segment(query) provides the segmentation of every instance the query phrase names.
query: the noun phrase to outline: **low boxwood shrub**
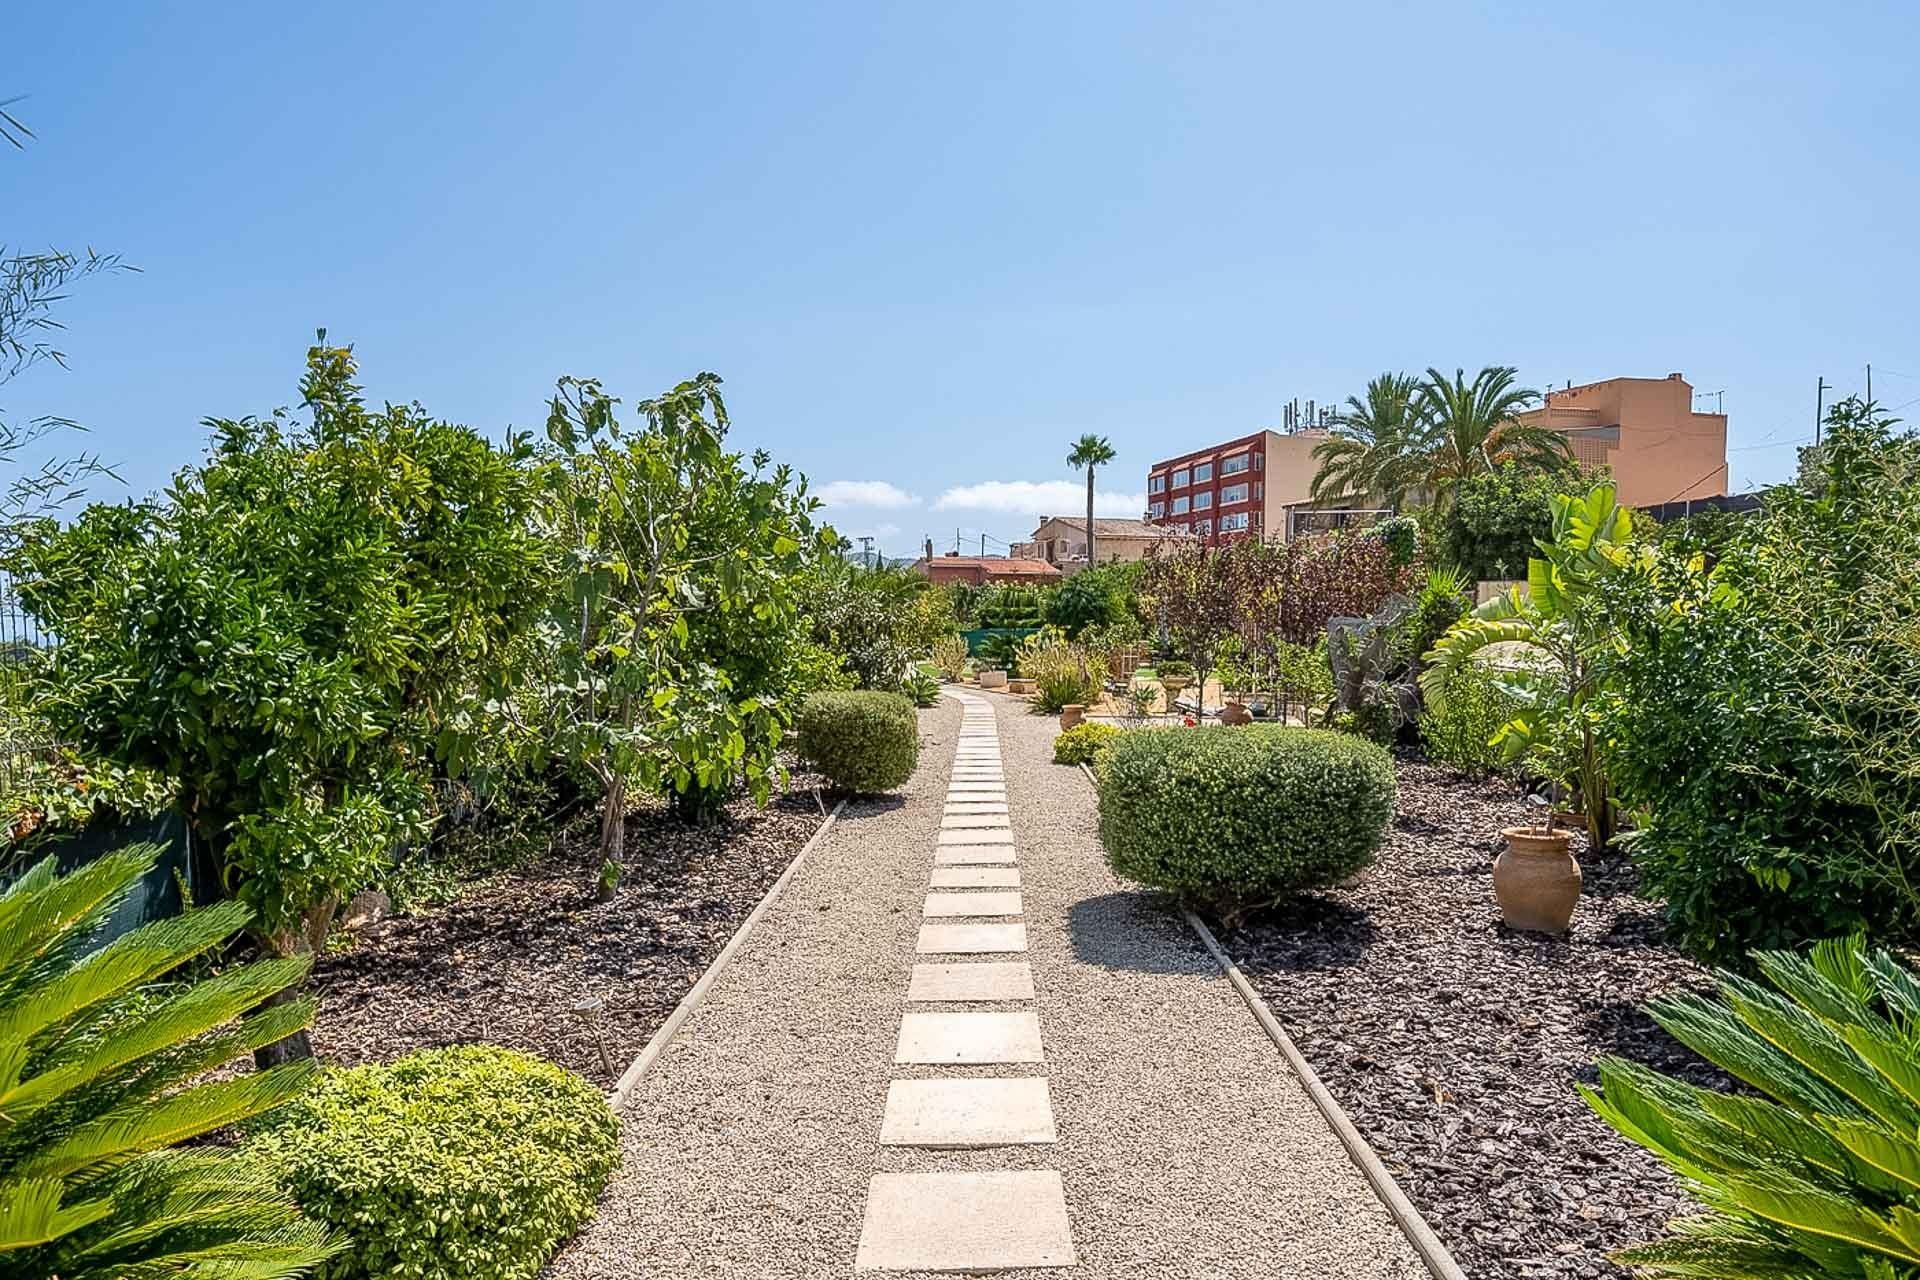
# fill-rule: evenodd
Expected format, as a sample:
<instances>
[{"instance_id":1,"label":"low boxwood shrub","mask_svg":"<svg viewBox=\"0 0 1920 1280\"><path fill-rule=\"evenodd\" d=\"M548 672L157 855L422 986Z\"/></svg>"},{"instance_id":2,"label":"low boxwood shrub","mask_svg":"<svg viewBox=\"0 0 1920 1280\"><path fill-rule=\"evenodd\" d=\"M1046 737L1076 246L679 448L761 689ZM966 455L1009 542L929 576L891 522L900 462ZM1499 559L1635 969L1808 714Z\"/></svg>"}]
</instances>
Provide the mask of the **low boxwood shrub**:
<instances>
[{"instance_id":1,"label":"low boxwood shrub","mask_svg":"<svg viewBox=\"0 0 1920 1280\"><path fill-rule=\"evenodd\" d=\"M890 791L907 781L918 762L918 721L911 701L897 694L869 691L814 694L803 703L796 723L796 747L800 755L827 777L836 789L857 793Z\"/></svg>"},{"instance_id":2,"label":"low boxwood shrub","mask_svg":"<svg viewBox=\"0 0 1920 1280\"><path fill-rule=\"evenodd\" d=\"M310 1091L264 1118L248 1142L247 1153L267 1162L306 1212L349 1240L348 1249L316 1273L318 1280L530 1280L588 1214L618 1161L617 1123L602 1093L581 1077L541 1059L493 1046L471 1045L416 1052L393 1063L330 1072Z\"/></svg>"},{"instance_id":3,"label":"low boxwood shrub","mask_svg":"<svg viewBox=\"0 0 1920 1280\"><path fill-rule=\"evenodd\" d=\"M1058 736L1054 742L1053 757L1056 764L1075 765L1093 762L1099 750L1121 736L1121 730L1113 725L1089 722L1080 724Z\"/></svg>"},{"instance_id":4,"label":"low boxwood shrub","mask_svg":"<svg viewBox=\"0 0 1920 1280\"><path fill-rule=\"evenodd\" d=\"M1379 848L1395 804L1396 778L1391 757L1379 747L1345 733L1275 726L1152 729L1125 733L1105 750L1098 768L1099 832L1115 873L1215 910L1228 920L1298 892L1330 885L1369 865Z\"/></svg>"}]
</instances>

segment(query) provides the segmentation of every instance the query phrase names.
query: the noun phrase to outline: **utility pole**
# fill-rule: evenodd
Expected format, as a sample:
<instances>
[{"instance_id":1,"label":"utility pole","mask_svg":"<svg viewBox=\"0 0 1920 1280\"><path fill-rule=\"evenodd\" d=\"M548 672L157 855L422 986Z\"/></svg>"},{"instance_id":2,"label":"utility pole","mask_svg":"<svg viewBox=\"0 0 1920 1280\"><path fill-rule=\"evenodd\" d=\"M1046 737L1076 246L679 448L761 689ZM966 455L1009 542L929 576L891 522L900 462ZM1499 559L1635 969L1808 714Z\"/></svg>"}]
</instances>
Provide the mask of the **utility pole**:
<instances>
[{"instance_id":1,"label":"utility pole","mask_svg":"<svg viewBox=\"0 0 1920 1280\"><path fill-rule=\"evenodd\" d=\"M1815 430L1814 442L1817 447L1821 441L1821 434L1824 411L1824 391L1831 388L1830 384L1825 383L1823 375L1818 380L1816 403Z\"/></svg>"},{"instance_id":2,"label":"utility pole","mask_svg":"<svg viewBox=\"0 0 1920 1280\"><path fill-rule=\"evenodd\" d=\"M864 567L871 570L872 566L871 556L874 539L872 535L863 535L858 539L862 544L862 562Z\"/></svg>"},{"instance_id":3,"label":"utility pole","mask_svg":"<svg viewBox=\"0 0 1920 1280\"><path fill-rule=\"evenodd\" d=\"M985 558L987 554L987 534L983 531L980 538L980 557Z\"/></svg>"},{"instance_id":4,"label":"utility pole","mask_svg":"<svg viewBox=\"0 0 1920 1280\"><path fill-rule=\"evenodd\" d=\"M1871 404L1873 399L1872 384L1872 369L1870 361L1866 366L1865 391L1865 398L1867 403Z\"/></svg>"}]
</instances>

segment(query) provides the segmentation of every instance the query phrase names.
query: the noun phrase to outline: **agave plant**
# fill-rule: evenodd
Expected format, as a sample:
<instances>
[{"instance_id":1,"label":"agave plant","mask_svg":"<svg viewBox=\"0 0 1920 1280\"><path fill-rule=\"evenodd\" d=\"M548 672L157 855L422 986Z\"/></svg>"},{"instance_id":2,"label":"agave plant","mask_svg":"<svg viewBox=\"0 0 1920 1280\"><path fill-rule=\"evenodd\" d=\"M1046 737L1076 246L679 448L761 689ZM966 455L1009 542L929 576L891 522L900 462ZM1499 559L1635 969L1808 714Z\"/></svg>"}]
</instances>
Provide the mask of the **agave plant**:
<instances>
[{"instance_id":1,"label":"agave plant","mask_svg":"<svg viewBox=\"0 0 1920 1280\"><path fill-rule=\"evenodd\" d=\"M311 1059L212 1082L206 1074L238 1055L286 1037L312 1020L308 1000L261 1006L305 976L307 958L277 959L239 966L155 993L143 989L246 926L250 911L237 901L196 909L101 944L103 923L131 892L157 853L149 846L112 855L61 878L49 857L0 894L0 1274L98 1280L274 1278L299 1275L334 1252L323 1230L304 1218L263 1167L218 1149L171 1150L176 1144L264 1112L302 1090L315 1069Z\"/></svg>"},{"instance_id":2,"label":"agave plant","mask_svg":"<svg viewBox=\"0 0 1920 1280\"><path fill-rule=\"evenodd\" d=\"M1707 1213L1675 1222L1671 1237L1621 1254L1618 1260L1656 1275L1781 1280L1845 1277L1855 1280L1905 1280L1920 1275L1920 980L1889 953L1865 948L1858 939L1836 939L1810 953L1770 952L1752 956L1766 982L1721 973L1719 999L1687 994L1654 1003L1649 1012L1676 1038L1762 1096L1731 1095L1695 1087L1630 1062L1610 1059L1600 1063L1600 1090L1581 1090L1592 1108L1620 1133L1656 1154L1679 1173Z\"/></svg>"}]
</instances>

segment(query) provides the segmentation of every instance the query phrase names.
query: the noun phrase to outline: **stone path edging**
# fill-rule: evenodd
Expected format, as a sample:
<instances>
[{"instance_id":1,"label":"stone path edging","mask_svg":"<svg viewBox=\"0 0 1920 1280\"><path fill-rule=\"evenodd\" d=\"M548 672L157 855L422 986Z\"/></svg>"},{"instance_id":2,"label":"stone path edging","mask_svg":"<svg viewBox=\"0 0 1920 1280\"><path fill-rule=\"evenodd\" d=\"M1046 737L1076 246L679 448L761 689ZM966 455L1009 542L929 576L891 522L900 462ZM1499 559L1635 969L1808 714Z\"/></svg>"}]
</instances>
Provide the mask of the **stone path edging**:
<instances>
[{"instance_id":1,"label":"stone path edging","mask_svg":"<svg viewBox=\"0 0 1920 1280\"><path fill-rule=\"evenodd\" d=\"M1321 1080L1261 996L1204 923L1191 910L1181 909L1187 922L1282 1055L1348 1154L1435 1280L1469 1280L1462 1269ZM1097 782L1089 764L1078 766L1090 785L1097 789Z\"/></svg>"},{"instance_id":2,"label":"stone path edging","mask_svg":"<svg viewBox=\"0 0 1920 1280\"><path fill-rule=\"evenodd\" d=\"M796 854L705 971L643 1048L624 1073L608 1096L609 1107L617 1113L623 1108L639 1083L692 1015L704 1001L708 993L746 942L756 926L777 900L817 845L824 839L848 802L843 797L836 804L813 835Z\"/></svg>"}]
</instances>

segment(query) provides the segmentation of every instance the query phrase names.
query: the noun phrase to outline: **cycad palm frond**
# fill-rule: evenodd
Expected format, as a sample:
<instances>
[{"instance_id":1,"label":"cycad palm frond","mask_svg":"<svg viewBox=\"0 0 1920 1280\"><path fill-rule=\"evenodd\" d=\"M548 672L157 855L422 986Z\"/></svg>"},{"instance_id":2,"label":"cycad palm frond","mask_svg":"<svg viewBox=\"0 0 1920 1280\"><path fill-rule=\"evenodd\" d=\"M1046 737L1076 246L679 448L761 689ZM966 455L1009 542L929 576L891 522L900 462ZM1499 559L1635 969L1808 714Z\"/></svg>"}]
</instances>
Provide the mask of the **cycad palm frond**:
<instances>
[{"instance_id":1,"label":"cycad palm frond","mask_svg":"<svg viewBox=\"0 0 1920 1280\"><path fill-rule=\"evenodd\" d=\"M128 1280L136 1276L283 1277L301 1274L332 1252L325 1238L260 1167L219 1151L178 1152L164 1148L269 1110L301 1090L315 1069L311 1060L207 1084L193 1080L248 1047L278 1039L311 1021L311 1003L293 1002L250 1013L305 974L304 958L237 966L154 1000L135 990L221 942L247 922L247 908L228 903L144 926L102 947L98 926L142 877L156 852L150 848L107 857L68 877L55 876L51 858L29 870L0 899L0 1273L57 1275L74 1280Z\"/></svg>"},{"instance_id":2,"label":"cycad palm frond","mask_svg":"<svg viewBox=\"0 0 1920 1280\"><path fill-rule=\"evenodd\" d=\"M1581 1090L1597 1113L1623 1135L1654 1152L1680 1173L1709 1214L1677 1223L1669 1239L1623 1253L1618 1260L1653 1275L1723 1278L1851 1276L1898 1280L1920 1269L1920 1050L1902 1028L1914 977L1890 955L1849 940L1823 945L1815 954L1765 953L1755 957L1767 984L1723 973L1719 999L1688 995L1657 1002L1651 1012L1678 1039L1767 1097L1728 1096L1697 1088L1633 1064L1603 1061L1599 1090Z\"/></svg>"}]
</instances>

